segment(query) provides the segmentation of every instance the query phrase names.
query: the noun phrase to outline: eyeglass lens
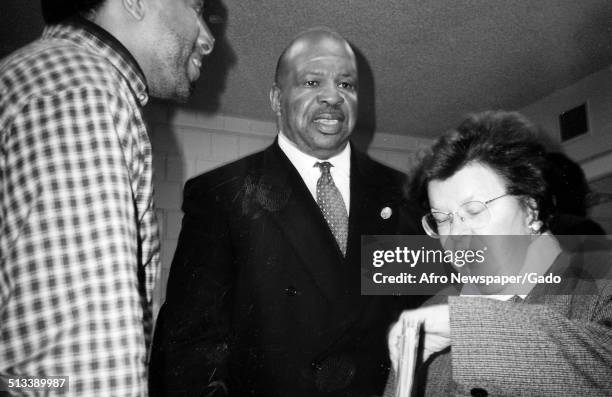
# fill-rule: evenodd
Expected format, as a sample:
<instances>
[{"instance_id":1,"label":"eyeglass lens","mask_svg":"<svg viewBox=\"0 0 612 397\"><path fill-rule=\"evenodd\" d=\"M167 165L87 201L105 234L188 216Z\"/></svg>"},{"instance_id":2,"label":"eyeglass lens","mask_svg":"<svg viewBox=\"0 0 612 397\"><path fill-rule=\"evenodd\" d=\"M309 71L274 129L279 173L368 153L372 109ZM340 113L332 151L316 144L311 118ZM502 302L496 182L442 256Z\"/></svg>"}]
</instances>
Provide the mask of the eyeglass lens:
<instances>
[{"instance_id":1,"label":"eyeglass lens","mask_svg":"<svg viewBox=\"0 0 612 397\"><path fill-rule=\"evenodd\" d=\"M486 226L489 222L490 216L488 209L485 203L478 201L471 201L462 204L456 212L452 213L435 212L426 214L422 219L422 223L425 230L430 236L438 236L449 231L452 223L457 221L456 216L460 221L473 228L478 228Z\"/></svg>"}]
</instances>

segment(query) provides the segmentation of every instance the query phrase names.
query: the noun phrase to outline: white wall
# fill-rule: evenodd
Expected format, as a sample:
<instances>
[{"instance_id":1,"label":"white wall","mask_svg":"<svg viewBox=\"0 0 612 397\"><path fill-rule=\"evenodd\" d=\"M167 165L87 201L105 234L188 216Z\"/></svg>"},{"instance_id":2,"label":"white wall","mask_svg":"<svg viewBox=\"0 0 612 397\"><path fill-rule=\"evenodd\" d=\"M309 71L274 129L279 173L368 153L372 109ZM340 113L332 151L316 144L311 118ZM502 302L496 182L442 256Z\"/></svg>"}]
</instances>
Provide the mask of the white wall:
<instances>
[{"instance_id":1,"label":"white wall","mask_svg":"<svg viewBox=\"0 0 612 397\"><path fill-rule=\"evenodd\" d=\"M521 110L527 117L544 128L556 142L560 142L559 123L558 118L561 113L586 102L589 116L589 133L583 136L578 137L563 144L566 153L575 160L581 163L589 180L596 179L612 172L612 161L601 161L602 157L612 159L612 70L608 67L585 78L570 86L560 90L526 107Z\"/></svg>"},{"instance_id":2,"label":"white wall","mask_svg":"<svg viewBox=\"0 0 612 397\"><path fill-rule=\"evenodd\" d=\"M161 254L162 268L156 290L153 313L157 313L160 303L163 302L168 274L180 230L182 215L180 208L182 200L182 191L184 183L192 177L264 148L272 143L276 134L275 123L218 115L212 116L163 104L155 103L147 107L145 112L149 127L154 155L156 202L161 229ZM431 144L430 140L405 136L377 133L369 147L368 154L379 161L404 172L408 171L417 160L418 153Z\"/></svg>"},{"instance_id":3,"label":"white wall","mask_svg":"<svg viewBox=\"0 0 612 397\"><path fill-rule=\"evenodd\" d=\"M560 142L560 133L558 117L561 113L586 102L588 111L589 133L564 143L563 148L569 156L580 163L588 180L596 184L596 190L608 194L612 192L612 69L608 67L595 73L528 106L521 110L529 119L543 127L555 142ZM612 202L606 202L591 208L591 217L601 225L608 233L612 235Z\"/></svg>"}]
</instances>

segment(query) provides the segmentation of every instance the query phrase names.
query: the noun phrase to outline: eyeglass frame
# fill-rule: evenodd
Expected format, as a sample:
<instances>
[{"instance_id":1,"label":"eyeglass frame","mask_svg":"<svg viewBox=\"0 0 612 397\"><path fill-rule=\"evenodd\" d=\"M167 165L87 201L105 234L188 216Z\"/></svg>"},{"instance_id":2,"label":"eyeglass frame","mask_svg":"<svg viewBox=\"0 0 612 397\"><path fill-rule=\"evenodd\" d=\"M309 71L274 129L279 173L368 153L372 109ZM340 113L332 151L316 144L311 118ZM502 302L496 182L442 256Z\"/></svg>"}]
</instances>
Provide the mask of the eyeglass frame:
<instances>
[{"instance_id":1,"label":"eyeglass frame","mask_svg":"<svg viewBox=\"0 0 612 397\"><path fill-rule=\"evenodd\" d=\"M459 210L468 203L477 202L481 203L485 206L485 210L489 210L489 204L494 201L506 196L513 196L509 193L505 193L501 195L493 198L486 201L474 200L467 201L461 204L457 210L458 211L451 212L435 211L435 213L443 214L448 216L451 225L453 224L455 215L457 215L463 223L465 219L458 214ZM430 211L421 218L421 223L427 235L435 239L438 239L442 236L438 233L433 234L433 231L429 225L427 221L427 216L432 216L434 212Z\"/></svg>"}]
</instances>

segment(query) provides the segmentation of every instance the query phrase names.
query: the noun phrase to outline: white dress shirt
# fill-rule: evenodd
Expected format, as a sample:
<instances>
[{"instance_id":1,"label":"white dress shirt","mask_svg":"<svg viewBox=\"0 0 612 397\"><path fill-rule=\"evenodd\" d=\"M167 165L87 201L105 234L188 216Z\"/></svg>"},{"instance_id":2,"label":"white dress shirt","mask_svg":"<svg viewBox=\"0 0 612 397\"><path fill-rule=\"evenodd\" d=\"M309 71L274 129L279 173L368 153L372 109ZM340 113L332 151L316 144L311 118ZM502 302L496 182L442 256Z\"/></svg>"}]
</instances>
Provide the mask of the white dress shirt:
<instances>
[{"instance_id":1,"label":"white dress shirt","mask_svg":"<svg viewBox=\"0 0 612 397\"><path fill-rule=\"evenodd\" d=\"M340 191L348 213L350 210L350 164L351 151L349 143L339 154L325 160L319 159L303 152L281 132L278 135L278 142L279 146L299 173L315 201L316 201L316 189L317 181L321 174L321 169L315 165L318 162L328 161L332 164L330 171L335 184Z\"/></svg>"}]
</instances>

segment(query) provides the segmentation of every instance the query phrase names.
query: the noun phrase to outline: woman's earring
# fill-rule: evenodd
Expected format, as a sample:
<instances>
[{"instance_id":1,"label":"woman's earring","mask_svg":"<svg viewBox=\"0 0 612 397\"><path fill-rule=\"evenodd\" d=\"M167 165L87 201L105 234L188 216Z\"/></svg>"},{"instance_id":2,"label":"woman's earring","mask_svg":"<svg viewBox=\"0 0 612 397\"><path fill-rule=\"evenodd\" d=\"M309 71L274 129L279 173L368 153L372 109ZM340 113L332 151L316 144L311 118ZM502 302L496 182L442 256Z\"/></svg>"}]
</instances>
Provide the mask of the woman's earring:
<instances>
[{"instance_id":1,"label":"woman's earring","mask_svg":"<svg viewBox=\"0 0 612 397\"><path fill-rule=\"evenodd\" d=\"M542 221L536 220L538 221L532 221L529 225L530 233L533 235L539 234L541 229L543 225Z\"/></svg>"}]
</instances>

